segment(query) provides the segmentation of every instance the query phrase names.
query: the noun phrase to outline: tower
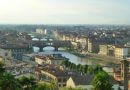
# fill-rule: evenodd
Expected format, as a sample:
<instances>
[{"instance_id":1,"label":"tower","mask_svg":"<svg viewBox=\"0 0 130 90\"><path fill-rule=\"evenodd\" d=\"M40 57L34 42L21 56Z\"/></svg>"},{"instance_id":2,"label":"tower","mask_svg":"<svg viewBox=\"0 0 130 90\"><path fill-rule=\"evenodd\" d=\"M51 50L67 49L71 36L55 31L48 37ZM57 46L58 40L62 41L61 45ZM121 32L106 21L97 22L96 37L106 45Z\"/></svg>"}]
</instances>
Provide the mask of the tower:
<instances>
[{"instance_id":1,"label":"tower","mask_svg":"<svg viewBox=\"0 0 130 90\"><path fill-rule=\"evenodd\" d=\"M123 82L124 86L124 90L128 90L128 86L129 76L129 64L130 64L128 60L124 59L126 60L122 60L121 63L121 78Z\"/></svg>"}]
</instances>

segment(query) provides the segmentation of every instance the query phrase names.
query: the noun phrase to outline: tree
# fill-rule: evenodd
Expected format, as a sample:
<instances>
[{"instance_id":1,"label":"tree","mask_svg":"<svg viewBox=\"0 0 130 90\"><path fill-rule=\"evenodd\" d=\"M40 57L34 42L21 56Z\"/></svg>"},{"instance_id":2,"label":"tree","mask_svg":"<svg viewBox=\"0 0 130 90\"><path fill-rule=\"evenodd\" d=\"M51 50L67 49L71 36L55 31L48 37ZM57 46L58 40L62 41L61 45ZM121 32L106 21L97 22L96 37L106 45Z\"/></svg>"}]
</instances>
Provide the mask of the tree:
<instances>
[{"instance_id":1,"label":"tree","mask_svg":"<svg viewBox=\"0 0 130 90\"><path fill-rule=\"evenodd\" d=\"M94 74L94 68L91 66L89 66L88 69L88 73L90 74Z\"/></svg>"},{"instance_id":2,"label":"tree","mask_svg":"<svg viewBox=\"0 0 130 90\"><path fill-rule=\"evenodd\" d=\"M84 73L87 73L88 69L88 65L86 64L84 67Z\"/></svg>"},{"instance_id":3,"label":"tree","mask_svg":"<svg viewBox=\"0 0 130 90\"><path fill-rule=\"evenodd\" d=\"M59 89L62 90L86 90L88 89L84 89L81 87L72 88L70 87L63 87Z\"/></svg>"},{"instance_id":4,"label":"tree","mask_svg":"<svg viewBox=\"0 0 130 90\"><path fill-rule=\"evenodd\" d=\"M15 77L9 73L7 73L4 66L6 65L4 63L0 61L0 90L20 90L20 85L17 80L16 78L15 80Z\"/></svg>"},{"instance_id":5,"label":"tree","mask_svg":"<svg viewBox=\"0 0 130 90\"><path fill-rule=\"evenodd\" d=\"M77 66L77 71L80 71L82 66L83 65L79 64Z\"/></svg>"},{"instance_id":6,"label":"tree","mask_svg":"<svg viewBox=\"0 0 130 90\"><path fill-rule=\"evenodd\" d=\"M0 76L0 90L21 90L20 84L18 83L17 78L16 80L14 76L10 74L5 72L5 74L4 72L1 78Z\"/></svg>"},{"instance_id":7,"label":"tree","mask_svg":"<svg viewBox=\"0 0 130 90\"><path fill-rule=\"evenodd\" d=\"M54 90L54 86L50 83L46 83L42 82L41 84L40 82L35 90Z\"/></svg>"},{"instance_id":8,"label":"tree","mask_svg":"<svg viewBox=\"0 0 130 90\"><path fill-rule=\"evenodd\" d=\"M94 69L94 73L96 74L101 71L103 71L102 67L99 65L97 65Z\"/></svg>"},{"instance_id":9,"label":"tree","mask_svg":"<svg viewBox=\"0 0 130 90\"><path fill-rule=\"evenodd\" d=\"M0 63L0 75L2 75L5 71L4 65L5 66L3 62L1 60Z\"/></svg>"},{"instance_id":10,"label":"tree","mask_svg":"<svg viewBox=\"0 0 130 90\"><path fill-rule=\"evenodd\" d=\"M95 90L112 90L112 85L110 81L111 78L110 77L107 73L102 71L102 72L97 73L92 82L94 89Z\"/></svg>"},{"instance_id":11,"label":"tree","mask_svg":"<svg viewBox=\"0 0 130 90\"><path fill-rule=\"evenodd\" d=\"M18 79L18 80L20 84L21 84L23 89L26 90L33 90L31 89L35 90L34 89L36 86L36 81L32 76L28 77L30 78L23 76Z\"/></svg>"},{"instance_id":12,"label":"tree","mask_svg":"<svg viewBox=\"0 0 130 90\"><path fill-rule=\"evenodd\" d=\"M76 68L76 64L72 63L71 62L70 69L75 69Z\"/></svg>"},{"instance_id":13,"label":"tree","mask_svg":"<svg viewBox=\"0 0 130 90\"><path fill-rule=\"evenodd\" d=\"M67 59L65 62L64 60L64 65L67 67L71 66L70 65L70 63Z\"/></svg>"}]
</instances>

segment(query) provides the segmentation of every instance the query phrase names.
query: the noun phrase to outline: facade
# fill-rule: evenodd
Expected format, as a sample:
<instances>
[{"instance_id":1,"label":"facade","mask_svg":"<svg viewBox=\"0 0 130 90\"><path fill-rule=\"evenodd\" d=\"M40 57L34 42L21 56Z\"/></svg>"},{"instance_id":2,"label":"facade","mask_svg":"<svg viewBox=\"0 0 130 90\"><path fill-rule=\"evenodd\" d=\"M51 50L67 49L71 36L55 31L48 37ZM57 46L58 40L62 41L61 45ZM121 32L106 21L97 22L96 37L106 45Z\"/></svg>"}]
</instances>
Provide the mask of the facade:
<instances>
[{"instance_id":1,"label":"facade","mask_svg":"<svg viewBox=\"0 0 130 90\"><path fill-rule=\"evenodd\" d=\"M22 57L22 61L23 61L30 64L36 65L38 63L35 63L35 58L36 54L24 54Z\"/></svg>"},{"instance_id":2,"label":"facade","mask_svg":"<svg viewBox=\"0 0 130 90\"><path fill-rule=\"evenodd\" d=\"M71 77L67 80L66 84L67 86L66 87L76 88L80 87L84 89L85 90L92 90L93 86L92 83L91 83L94 78L94 76L92 75L88 75L90 74L86 75L77 74L70 76ZM111 78L111 83L112 81L113 87L112 86L113 90L119 90L119 86L120 87L118 83L115 79Z\"/></svg>"},{"instance_id":3,"label":"facade","mask_svg":"<svg viewBox=\"0 0 130 90\"><path fill-rule=\"evenodd\" d=\"M107 45L101 45L99 46L100 50L98 54L105 55L109 54L107 52Z\"/></svg>"},{"instance_id":4,"label":"facade","mask_svg":"<svg viewBox=\"0 0 130 90\"><path fill-rule=\"evenodd\" d=\"M126 47L116 47L115 52L115 57L119 58L123 58L128 57L128 48Z\"/></svg>"},{"instance_id":5,"label":"facade","mask_svg":"<svg viewBox=\"0 0 130 90\"><path fill-rule=\"evenodd\" d=\"M64 41L70 41L74 48L75 49L77 49L81 51L84 50L86 51L87 46L88 42L88 40L86 36L82 36L77 34L76 32L71 33L67 33L63 32L65 33L60 33L59 31L59 33L56 31L54 31L54 35Z\"/></svg>"},{"instance_id":6,"label":"facade","mask_svg":"<svg viewBox=\"0 0 130 90\"><path fill-rule=\"evenodd\" d=\"M21 76L25 76L23 75L27 76L29 75L29 76L33 75L33 72L35 72L35 68L31 65L30 64L22 63L21 62L10 66L6 66L7 72L10 73L16 77L14 78L17 78Z\"/></svg>"},{"instance_id":7,"label":"facade","mask_svg":"<svg viewBox=\"0 0 130 90\"><path fill-rule=\"evenodd\" d=\"M37 68L35 73L39 80L42 81L51 81L49 82L53 81L58 87L65 87L66 86L66 82L68 78L68 73L61 67L60 67L53 65L43 65L45 66L40 66Z\"/></svg>"},{"instance_id":8,"label":"facade","mask_svg":"<svg viewBox=\"0 0 130 90\"><path fill-rule=\"evenodd\" d=\"M44 34L44 33L43 29L36 29L36 33L40 34Z\"/></svg>"},{"instance_id":9,"label":"facade","mask_svg":"<svg viewBox=\"0 0 130 90\"><path fill-rule=\"evenodd\" d=\"M8 44L1 46L0 45L1 48L10 52L11 52L13 58L17 60L22 60L23 53L24 54L28 54L32 52L32 46L31 48L29 44L23 44L19 43L17 44Z\"/></svg>"},{"instance_id":10,"label":"facade","mask_svg":"<svg viewBox=\"0 0 130 90\"><path fill-rule=\"evenodd\" d=\"M124 89L125 90L130 90L130 60L122 60L121 63L121 80L123 81Z\"/></svg>"},{"instance_id":11,"label":"facade","mask_svg":"<svg viewBox=\"0 0 130 90\"><path fill-rule=\"evenodd\" d=\"M60 55L62 54L53 54L51 55L40 55L42 56L39 55L35 56L35 62L36 62L41 65L43 64L47 64L60 65L66 60L68 60L68 59L62 56Z\"/></svg>"},{"instance_id":12,"label":"facade","mask_svg":"<svg viewBox=\"0 0 130 90\"><path fill-rule=\"evenodd\" d=\"M41 65L44 64L51 64L51 60L46 56L37 56L39 55L35 56L35 62Z\"/></svg>"},{"instance_id":13,"label":"facade","mask_svg":"<svg viewBox=\"0 0 130 90\"><path fill-rule=\"evenodd\" d=\"M114 77L117 81L121 82L124 87L124 90L130 90L130 60L129 59L127 60L122 60L120 66L120 67L114 69Z\"/></svg>"},{"instance_id":14,"label":"facade","mask_svg":"<svg viewBox=\"0 0 130 90\"><path fill-rule=\"evenodd\" d=\"M41 34L45 34L46 36L47 32L47 29L43 30L44 29L36 29L36 33Z\"/></svg>"},{"instance_id":15,"label":"facade","mask_svg":"<svg viewBox=\"0 0 130 90\"><path fill-rule=\"evenodd\" d=\"M98 54L110 56L114 56L113 57L121 59L129 56L128 49L129 51L129 48L124 46L110 45L106 45L108 44L104 45L100 45L99 47L100 49Z\"/></svg>"},{"instance_id":16,"label":"facade","mask_svg":"<svg viewBox=\"0 0 130 90\"><path fill-rule=\"evenodd\" d=\"M93 53L98 53L99 51L99 46L100 42L96 41L98 40L88 39L88 52Z\"/></svg>"},{"instance_id":17,"label":"facade","mask_svg":"<svg viewBox=\"0 0 130 90\"><path fill-rule=\"evenodd\" d=\"M12 54L11 52L3 49L0 49L0 61L3 60L12 60L13 59Z\"/></svg>"},{"instance_id":18,"label":"facade","mask_svg":"<svg viewBox=\"0 0 130 90\"><path fill-rule=\"evenodd\" d=\"M90 90L92 88L91 81L93 80L94 76L92 75L73 75L75 76L71 76L67 81L66 84L67 86L65 87L77 88L78 87L82 87L84 89Z\"/></svg>"}]
</instances>

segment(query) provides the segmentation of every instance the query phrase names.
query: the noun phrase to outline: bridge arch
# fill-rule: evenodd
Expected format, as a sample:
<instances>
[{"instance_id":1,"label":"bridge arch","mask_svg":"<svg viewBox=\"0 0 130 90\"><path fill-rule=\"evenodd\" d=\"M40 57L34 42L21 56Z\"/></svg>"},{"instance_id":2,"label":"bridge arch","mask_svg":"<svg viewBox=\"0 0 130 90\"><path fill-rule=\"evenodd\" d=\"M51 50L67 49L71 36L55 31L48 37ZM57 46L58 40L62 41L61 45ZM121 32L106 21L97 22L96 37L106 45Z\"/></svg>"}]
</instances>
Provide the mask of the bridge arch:
<instances>
[{"instance_id":1,"label":"bridge arch","mask_svg":"<svg viewBox=\"0 0 130 90\"><path fill-rule=\"evenodd\" d=\"M56 40L54 41L34 41L32 42L32 46L35 46L40 48L40 52L42 52L44 47L50 46L56 48L53 50L58 51L59 46L60 47L64 47L71 48L71 46L72 46L70 42L66 41L62 41Z\"/></svg>"}]
</instances>

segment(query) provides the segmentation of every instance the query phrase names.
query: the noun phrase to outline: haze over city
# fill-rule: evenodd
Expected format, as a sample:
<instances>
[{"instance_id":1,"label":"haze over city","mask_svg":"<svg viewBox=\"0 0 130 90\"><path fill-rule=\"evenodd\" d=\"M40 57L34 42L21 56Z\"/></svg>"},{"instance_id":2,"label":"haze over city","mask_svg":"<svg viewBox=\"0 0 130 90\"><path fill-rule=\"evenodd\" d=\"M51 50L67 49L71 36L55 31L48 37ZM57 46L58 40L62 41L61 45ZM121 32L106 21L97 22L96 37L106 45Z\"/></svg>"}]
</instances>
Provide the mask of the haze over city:
<instances>
[{"instance_id":1,"label":"haze over city","mask_svg":"<svg viewBox=\"0 0 130 90\"><path fill-rule=\"evenodd\" d=\"M129 24L130 22L130 17L129 19L130 12L130 8L129 3L130 5L130 0L0 0L0 24Z\"/></svg>"}]
</instances>

